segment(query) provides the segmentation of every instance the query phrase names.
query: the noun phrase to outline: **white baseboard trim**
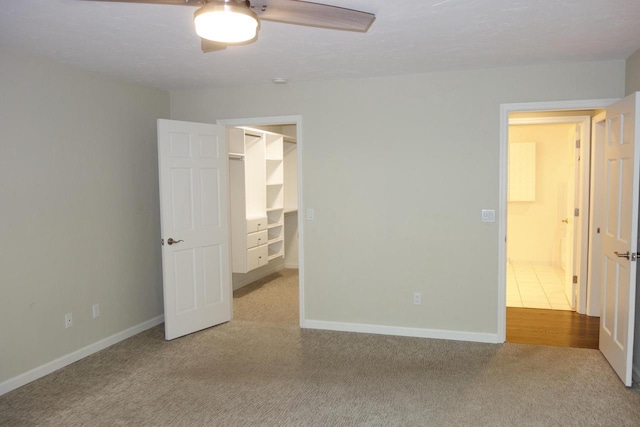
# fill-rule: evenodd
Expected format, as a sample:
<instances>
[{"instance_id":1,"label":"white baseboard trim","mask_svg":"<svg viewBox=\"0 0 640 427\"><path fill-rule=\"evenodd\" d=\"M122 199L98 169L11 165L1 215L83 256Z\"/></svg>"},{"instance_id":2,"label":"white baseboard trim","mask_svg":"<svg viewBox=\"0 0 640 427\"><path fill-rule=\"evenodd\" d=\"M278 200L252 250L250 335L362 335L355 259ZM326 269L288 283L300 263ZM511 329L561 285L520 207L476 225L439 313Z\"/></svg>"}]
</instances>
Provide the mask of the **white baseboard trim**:
<instances>
[{"instance_id":1,"label":"white baseboard trim","mask_svg":"<svg viewBox=\"0 0 640 427\"><path fill-rule=\"evenodd\" d=\"M299 267L298 263L285 263L284 266L285 268L290 269L299 269Z\"/></svg>"},{"instance_id":2,"label":"white baseboard trim","mask_svg":"<svg viewBox=\"0 0 640 427\"><path fill-rule=\"evenodd\" d=\"M377 325L340 322L323 321L303 319L301 322L301 328L349 332L414 337L476 342L489 343L498 343L498 334L458 331L430 329Z\"/></svg>"},{"instance_id":3,"label":"white baseboard trim","mask_svg":"<svg viewBox=\"0 0 640 427\"><path fill-rule=\"evenodd\" d=\"M45 364L12 378L0 383L0 396L38 379L75 362L124 340L164 322L164 315L161 315L115 334Z\"/></svg>"}]
</instances>

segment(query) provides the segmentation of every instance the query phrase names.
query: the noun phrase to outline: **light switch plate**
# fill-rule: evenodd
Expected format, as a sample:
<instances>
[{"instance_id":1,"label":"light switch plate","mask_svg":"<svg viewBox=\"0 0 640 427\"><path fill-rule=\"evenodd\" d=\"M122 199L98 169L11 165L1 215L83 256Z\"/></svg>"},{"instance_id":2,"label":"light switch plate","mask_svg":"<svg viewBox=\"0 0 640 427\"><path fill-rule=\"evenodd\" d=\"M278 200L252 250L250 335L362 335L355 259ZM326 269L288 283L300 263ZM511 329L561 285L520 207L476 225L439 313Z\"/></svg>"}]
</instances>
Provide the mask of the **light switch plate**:
<instances>
[{"instance_id":1,"label":"light switch plate","mask_svg":"<svg viewBox=\"0 0 640 427\"><path fill-rule=\"evenodd\" d=\"M307 208L306 213L306 219L311 221L314 220L315 215L314 211L315 210L311 208Z\"/></svg>"},{"instance_id":2,"label":"light switch plate","mask_svg":"<svg viewBox=\"0 0 640 427\"><path fill-rule=\"evenodd\" d=\"M483 209L481 219L482 217L482 222L495 222L495 210L493 210Z\"/></svg>"}]
</instances>

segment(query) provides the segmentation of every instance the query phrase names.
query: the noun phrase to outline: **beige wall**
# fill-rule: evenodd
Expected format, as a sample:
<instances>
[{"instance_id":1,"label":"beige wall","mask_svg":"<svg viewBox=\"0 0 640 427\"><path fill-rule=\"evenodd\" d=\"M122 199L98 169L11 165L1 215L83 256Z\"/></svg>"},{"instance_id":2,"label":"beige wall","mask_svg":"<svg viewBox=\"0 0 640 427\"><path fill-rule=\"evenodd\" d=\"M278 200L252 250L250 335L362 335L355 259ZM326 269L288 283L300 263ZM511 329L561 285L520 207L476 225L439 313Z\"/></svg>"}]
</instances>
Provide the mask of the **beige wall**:
<instances>
[{"instance_id":1,"label":"beige wall","mask_svg":"<svg viewBox=\"0 0 640 427\"><path fill-rule=\"evenodd\" d=\"M156 119L170 115L168 93L117 81L62 65L0 51L0 128L3 132L0 147L0 275L0 383L11 378L162 314L162 292L157 162ZM73 312L74 327L65 330L64 314ZM92 306L95 302L101 305L101 317L92 320Z\"/></svg>"},{"instance_id":2,"label":"beige wall","mask_svg":"<svg viewBox=\"0 0 640 427\"><path fill-rule=\"evenodd\" d=\"M472 332L496 333L498 305L498 224L480 223L481 208L498 209L499 133L499 105L505 103L621 97L624 93L625 61L604 62L494 69L375 78L171 92L171 115L174 119L207 122L228 118L302 115L302 167L304 200L301 208L315 208L316 220L304 223L305 311L306 319ZM412 292L422 292L422 306L412 305Z\"/></svg>"},{"instance_id":3,"label":"beige wall","mask_svg":"<svg viewBox=\"0 0 640 427\"><path fill-rule=\"evenodd\" d=\"M536 195L534 202L508 202L507 237L507 255L511 262L526 262L539 264L560 266L560 240L566 233L566 227L560 220L568 217L566 200L570 174L573 169L571 158L573 152L568 133L575 133L575 125L567 124L554 124L552 125L517 125L509 127L509 144L515 143L532 142L536 143Z\"/></svg>"},{"instance_id":4,"label":"beige wall","mask_svg":"<svg viewBox=\"0 0 640 427\"><path fill-rule=\"evenodd\" d=\"M640 48L634 54L627 59L626 64L626 94L629 94L633 92L640 91Z\"/></svg>"}]
</instances>

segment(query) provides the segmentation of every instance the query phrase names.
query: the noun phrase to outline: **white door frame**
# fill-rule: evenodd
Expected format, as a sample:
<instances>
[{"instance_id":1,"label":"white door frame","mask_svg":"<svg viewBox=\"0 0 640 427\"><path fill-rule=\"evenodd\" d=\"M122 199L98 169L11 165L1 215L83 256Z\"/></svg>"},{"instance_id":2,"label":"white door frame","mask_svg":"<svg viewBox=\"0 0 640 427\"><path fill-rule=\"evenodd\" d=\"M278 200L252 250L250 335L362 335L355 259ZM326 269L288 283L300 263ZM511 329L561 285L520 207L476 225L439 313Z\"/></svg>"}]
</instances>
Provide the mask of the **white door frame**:
<instances>
[{"instance_id":1,"label":"white door frame","mask_svg":"<svg viewBox=\"0 0 640 427\"><path fill-rule=\"evenodd\" d=\"M590 151L591 117L586 115L574 115L568 116L530 117L509 119L509 126L523 125L582 124L580 135L581 144L579 150L582 163L574 165L579 169L579 186L581 194L577 202L580 210L579 221L575 221L574 232L579 233L580 237L576 234L573 240L577 241L579 245L574 252L573 257L574 271L570 274L577 275L579 279L575 306L575 310L582 314L586 313L587 306L586 302L588 298L587 293L591 291L587 286L587 269L589 226L589 174L585 172L591 168ZM586 191L588 197L584 197Z\"/></svg>"},{"instance_id":2,"label":"white door frame","mask_svg":"<svg viewBox=\"0 0 640 427\"><path fill-rule=\"evenodd\" d=\"M300 327L303 327L305 317L304 306L304 225L302 212L304 204L303 199L303 160L302 115L293 115L289 116L252 117L248 118L226 119L218 119L216 124L227 126L248 126L296 124L297 164L297 181L298 203L298 258L299 280L299 321Z\"/></svg>"},{"instance_id":3,"label":"white door frame","mask_svg":"<svg viewBox=\"0 0 640 427\"><path fill-rule=\"evenodd\" d=\"M594 283L594 280L602 281L602 263L595 260L601 261L602 253L603 236L600 230L604 214L604 166L604 153L606 141L606 110L592 117L591 124L591 135L592 145L591 162L590 197L591 195L589 218L590 223L589 227L591 235L589 242L588 269L588 283ZM601 313L601 293L589 292L587 296L587 315L600 317Z\"/></svg>"},{"instance_id":4,"label":"white door frame","mask_svg":"<svg viewBox=\"0 0 640 427\"><path fill-rule=\"evenodd\" d=\"M560 101L500 104L500 138L499 161L499 196L498 219L498 290L497 313L497 341L501 343L506 341L506 227L508 167L508 138L509 114L520 112L575 110L587 110L604 109L618 99L596 99L594 100Z\"/></svg>"}]
</instances>

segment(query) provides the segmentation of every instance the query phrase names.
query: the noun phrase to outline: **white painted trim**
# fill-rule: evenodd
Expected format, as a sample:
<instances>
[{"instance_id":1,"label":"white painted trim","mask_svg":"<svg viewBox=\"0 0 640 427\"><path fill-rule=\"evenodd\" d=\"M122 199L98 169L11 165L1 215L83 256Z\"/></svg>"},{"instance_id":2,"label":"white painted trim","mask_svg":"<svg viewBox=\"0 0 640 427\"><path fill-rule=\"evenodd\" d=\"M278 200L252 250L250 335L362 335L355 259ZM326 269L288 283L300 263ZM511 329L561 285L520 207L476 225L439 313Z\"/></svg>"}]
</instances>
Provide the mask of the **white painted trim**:
<instances>
[{"instance_id":1,"label":"white painted trim","mask_svg":"<svg viewBox=\"0 0 640 427\"><path fill-rule=\"evenodd\" d=\"M300 266L296 263L285 263L284 266L284 268L289 269L298 269L299 267Z\"/></svg>"},{"instance_id":2,"label":"white painted trim","mask_svg":"<svg viewBox=\"0 0 640 427\"><path fill-rule=\"evenodd\" d=\"M303 213L305 209L304 196L303 187L304 189L303 159L302 128L302 116L298 116L296 121L297 139L297 170L298 210L298 218L297 222L298 226L298 259L299 281L299 323L301 328L305 318L305 306L304 267L304 228L305 226Z\"/></svg>"},{"instance_id":3,"label":"white painted trim","mask_svg":"<svg viewBox=\"0 0 640 427\"><path fill-rule=\"evenodd\" d=\"M563 101L536 102L501 104L501 111L504 106L507 113L507 120L510 113L523 112L557 111L577 110L575 111L585 110L604 109L613 103L619 100L621 98L612 98L608 99L597 99L585 100Z\"/></svg>"},{"instance_id":4,"label":"white painted trim","mask_svg":"<svg viewBox=\"0 0 640 427\"><path fill-rule=\"evenodd\" d=\"M589 240L587 268L587 283L589 284L587 289L586 314L589 316L600 317L600 304L601 298L600 294L602 283L601 273L599 266L596 266L596 259L599 259L602 248L602 234L599 234L597 230L603 214L601 204L603 204L603 185L600 173L604 175L603 167L604 143L603 138L607 135L601 135L601 139L597 139L598 131L598 126L605 126L601 133L606 134L606 112L601 112L593 117L591 121L591 163L589 209L589 232L592 237ZM595 284L597 282L597 292L594 292ZM600 180L596 181L597 176ZM596 163L598 160L600 164Z\"/></svg>"},{"instance_id":5,"label":"white painted trim","mask_svg":"<svg viewBox=\"0 0 640 427\"><path fill-rule=\"evenodd\" d=\"M506 221L507 203L507 177L508 163L507 159L508 151L508 136L509 114L517 112L576 110L583 110L604 109L618 99L600 99L598 100L558 101L544 102L500 104L500 126L499 133L500 137L499 160L499 192L498 225L499 232L498 239L498 290L497 313L497 332L498 342L504 342L506 338L506 233L507 225Z\"/></svg>"},{"instance_id":6,"label":"white painted trim","mask_svg":"<svg viewBox=\"0 0 640 427\"><path fill-rule=\"evenodd\" d=\"M141 323L68 354L17 376L9 379L0 384L0 396L45 376L113 345L160 324L164 322L164 314Z\"/></svg>"},{"instance_id":7,"label":"white painted trim","mask_svg":"<svg viewBox=\"0 0 640 427\"><path fill-rule=\"evenodd\" d=\"M542 117L537 117L515 118L509 119L509 126L520 125L528 125L551 124L575 124L582 123L586 120L590 120L590 116L579 115L581 116L564 116Z\"/></svg>"},{"instance_id":8,"label":"white painted trim","mask_svg":"<svg viewBox=\"0 0 640 427\"><path fill-rule=\"evenodd\" d=\"M362 333L386 335L439 339L474 342L491 343L499 343L497 334L460 331L429 329L392 326L338 322L311 320L306 319L302 322L301 327L311 329Z\"/></svg>"},{"instance_id":9,"label":"white painted trim","mask_svg":"<svg viewBox=\"0 0 640 427\"><path fill-rule=\"evenodd\" d=\"M499 155L499 191L498 222L498 275L497 328L497 338L498 342L505 342L506 338L506 234L506 228L507 224L506 217L507 210L508 160L508 116L510 112L509 105L502 104L500 107L500 125L499 134L500 138Z\"/></svg>"},{"instance_id":10,"label":"white painted trim","mask_svg":"<svg viewBox=\"0 0 640 427\"><path fill-rule=\"evenodd\" d=\"M227 126L248 126L269 125L296 124L296 140L298 161L297 166L298 202L298 259L299 281L299 312L300 324L301 328L305 320L304 287L304 218L302 214L304 210L303 179L303 146L302 115L259 117L232 119L223 119L217 120L217 124Z\"/></svg>"}]
</instances>

